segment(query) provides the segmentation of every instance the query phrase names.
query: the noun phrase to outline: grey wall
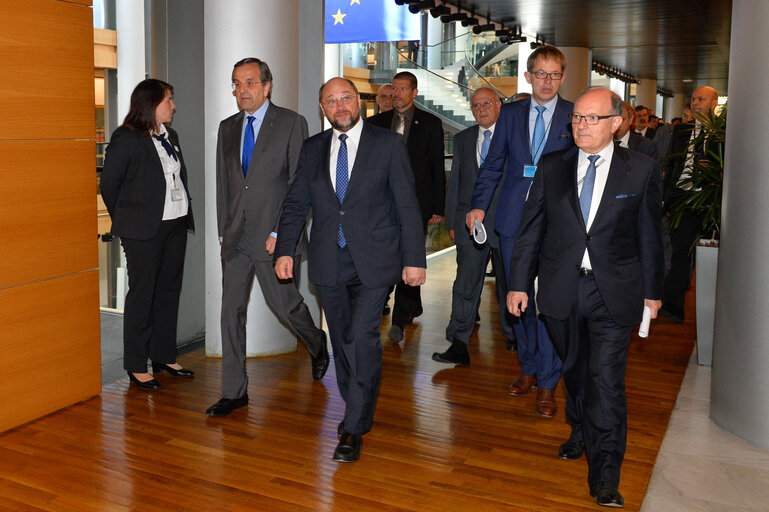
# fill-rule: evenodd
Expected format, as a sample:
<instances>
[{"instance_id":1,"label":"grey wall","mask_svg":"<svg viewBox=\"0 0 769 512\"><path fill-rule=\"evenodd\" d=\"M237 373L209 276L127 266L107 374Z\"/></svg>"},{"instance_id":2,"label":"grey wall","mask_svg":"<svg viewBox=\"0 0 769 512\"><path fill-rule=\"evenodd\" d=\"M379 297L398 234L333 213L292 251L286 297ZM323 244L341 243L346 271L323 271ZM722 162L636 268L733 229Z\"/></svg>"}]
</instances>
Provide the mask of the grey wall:
<instances>
[{"instance_id":1,"label":"grey wall","mask_svg":"<svg viewBox=\"0 0 769 512\"><path fill-rule=\"evenodd\" d=\"M324 48L324 25L323 2L316 0L299 0L299 91L298 112L306 118L308 123L309 134L313 135L321 131L321 120L322 114L319 107L318 92L323 76Z\"/></svg>"},{"instance_id":2,"label":"grey wall","mask_svg":"<svg viewBox=\"0 0 769 512\"><path fill-rule=\"evenodd\" d=\"M164 80L173 85L176 111L172 125L178 133L188 175L188 184L197 232L188 236L184 275L178 323L178 345L203 338L205 334L205 278L204 255L204 152L205 140L204 125L203 34L203 0L152 0L151 13L151 76Z\"/></svg>"},{"instance_id":3,"label":"grey wall","mask_svg":"<svg viewBox=\"0 0 769 512\"><path fill-rule=\"evenodd\" d=\"M765 93L766 71L769 67L769 52L762 50L769 47L769 33L765 28L769 20L769 3L764 0L735 0L733 4L729 72L730 88L727 130L722 229L717 285L715 329L711 395L711 417L718 424L732 433L763 449L769 449L769 400L765 399L769 386L769 200L769 148L763 141L766 136L765 121L769 112L769 98ZM754 80L744 78L755 75L758 69L759 75Z\"/></svg>"}]
</instances>

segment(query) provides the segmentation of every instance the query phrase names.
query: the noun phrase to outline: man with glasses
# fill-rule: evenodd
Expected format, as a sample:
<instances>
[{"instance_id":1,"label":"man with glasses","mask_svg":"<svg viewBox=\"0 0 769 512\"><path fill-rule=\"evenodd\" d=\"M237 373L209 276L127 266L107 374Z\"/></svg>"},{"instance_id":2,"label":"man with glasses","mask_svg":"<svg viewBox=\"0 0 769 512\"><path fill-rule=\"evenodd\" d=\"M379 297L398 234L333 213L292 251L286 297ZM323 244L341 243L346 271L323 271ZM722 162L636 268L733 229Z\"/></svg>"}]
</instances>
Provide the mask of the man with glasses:
<instances>
[{"instance_id":1,"label":"man with glasses","mask_svg":"<svg viewBox=\"0 0 769 512\"><path fill-rule=\"evenodd\" d=\"M325 333L316 326L309 310L297 288L297 280L278 282L273 269L273 254L276 242L277 228L283 201L293 181L301 146L308 133L306 119L294 112L271 103L272 75L266 63L255 58L246 58L236 63L232 73L232 87L240 112L222 121L218 133L216 168L218 230L220 239L223 279L221 322L222 352L222 398L205 412L211 416L224 416L248 403L248 377L245 370L246 348L246 312L255 275L267 304L282 322L303 341L311 356L313 380L321 380L330 364ZM306 251L306 236L301 236L297 253ZM295 260L298 272L300 260L298 256Z\"/></svg>"},{"instance_id":2,"label":"man with glasses","mask_svg":"<svg viewBox=\"0 0 769 512\"><path fill-rule=\"evenodd\" d=\"M494 228L499 234L506 280L510 281L509 263L526 199L541 156L557 150L565 149L574 146L568 115L573 111L573 104L559 97L558 92L565 78L566 56L554 46L542 46L533 51L528 58L525 79L532 87L532 98L503 105L487 157L481 166L472 199L472 210L466 215L466 225L471 231L475 221L483 222L497 188L502 183ZM554 392L560 377L561 361L553 346L543 322L537 318L536 308L530 308L514 326L518 347L518 359L521 366L521 375L509 385L508 392L514 396L527 395L533 387L538 386L535 412L544 417L551 418L558 412Z\"/></svg>"},{"instance_id":3,"label":"man with glasses","mask_svg":"<svg viewBox=\"0 0 769 512\"><path fill-rule=\"evenodd\" d=\"M333 350L338 387L346 406L344 416L336 429L340 439L332 458L338 462L354 462L360 457L362 436L371 429L381 377L382 349L380 335L381 313L388 287L400 280L414 287L425 283L426 255L414 183L403 138L390 130L374 126L360 119L358 91L352 82L343 78L333 78L321 87L319 94L320 107L333 128L307 139L302 148L295 180L286 198L279 224L275 271L280 279L291 279L295 268L294 256L308 213L312 211L313 221L309 246L309 278L318 291L327 321Z\"/></svg>"},{"instance_id":4,"label":"man with glasses","mask_svg":"<svg viewBox=\"0 0 769 512\"><path fill-rule=\"evenodd\" d=\"M662 303L663 267L659 173L655 160L614 144L613 134L622 122L622 99L607 88L596 87L584 91L577 100L572 117L574 136L577 147L549 154L542 158L525 207L510 265L511 275L507 302L510 312L516 316L534 307L529 293L534 277L538 274L537 304L554 342L563 356L563 377L567 395L566 415L572 429L569 440L560 447L559 455L566 459L580 458L584 449L587 455L589 492L599 505L622 508L624 501L618 489L627 436L625 372L632 328L641 322L645 306L654 319Z\"/></svg>"},{"instance_id":5,"label":"man with glasses","mask_svg":"<svg viewBox=\"0 0 769 512\"><path fill-rule=\"evenodd\" d=\"M501 103L494 91L486 86L476 90L471 98L472 113L478 124L464 130L454 137L454 151L446 201L446 225L450 239L456 244L457 271L452 290L452 304L450 321L446 329L446 338L452 345L442 353L433 353L432 360L463 366L469 365L468 342L474 328L485 277L485 273L490 251L495 262L495 268L502 269L503 265L499 247L499 240L493 229L499 193L496 193L485 219L487 242L482 244L475 243L465 224L465 216L469 210L479 166L483 164L494 136ZM515 344L515 338L505 305L507 286L501 269L496 275L495 289L499 305L501 328L508 344Z\"/></svg>"},{"instance_id":6,"label":"man with glasses","mask_svg":"<svg viewBox=\"0 0 769 512\"><path fill-rule=\"evenodd\" d=\"M371 124L396 131L405 138L415 183L417 196L422 212L422 227L426 236L428 225L437 225L442 221L445 204L445 180L443 130L441 120L434 115L415 106L414 101L418 93L416 76L409 72L399 72L392 79L393 110L375 115L368 119ZM419 287L413 287L399 282L395 289L395 299L392 314L392 324L387 336L396 343L404 340L404 328L423 312Z\"/></svg>"}]
</instances>

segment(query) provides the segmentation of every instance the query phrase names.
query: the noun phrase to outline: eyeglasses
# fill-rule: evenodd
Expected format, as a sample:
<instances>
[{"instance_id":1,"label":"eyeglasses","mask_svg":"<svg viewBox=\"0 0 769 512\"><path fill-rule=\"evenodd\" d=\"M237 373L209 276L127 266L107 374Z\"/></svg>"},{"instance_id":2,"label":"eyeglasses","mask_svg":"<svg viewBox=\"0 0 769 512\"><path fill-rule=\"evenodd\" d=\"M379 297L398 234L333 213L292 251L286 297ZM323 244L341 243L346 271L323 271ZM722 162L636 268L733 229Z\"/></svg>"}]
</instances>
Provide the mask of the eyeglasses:
<instances>
[{"instance_id":1,"label":"eyeglasses","mask_svg":"<svg viewBox=\"0 0 769 512\"><path fill-rule=\"evenodd\" d=\"M323 102L326 107L331 108L336 108L338 104L344 105L348 105L357 97L351 96L343 96L339 98L332 98L327 100Z\"/></svg>"},{"instance_id":2,"label":"eyeglasses","mask_svg":"<svg viewBox=\"0 0 769 512\"><path fill-rule=\"evenodd\" d=\"M598 124L599 120L615 117L617 116L616 114L606 115L598 115L594 114L582 115L575 113L569 114L570 122L575 125L579 125L583 119L587 125L594 125Z\"/></svg>"},{"instance_id":3,"label":"eyeglasses","mask_svg":"<svg viewBox=\"0 0 769 512\"><path fill-rule=\"evenodd\" d=\"M489 101L488 100L482 103L474 103L470 106L473 111L477 111L490 108L494 103L495 102Z\"/></svg>"},{"instance_id":4,"label":"eyeglasses","mask_svg":"<svg viewBox=\"0 0 769 512\"><path fill-rule=\"evenodd\" d=\"M530 74L535 77L541 80L545 80L548 76L553 80L559 80L563 77L564 73L562 72L554 72L548 73L544 71L540 70L539 71L531 72Z\"/></svg>"},{"instance_id":5,"label":"eyeglasses","mask_svg":"<svg viewBox=\"0 0 769 512\"><path fill-rule=\"evenodd\" d=\"M231 85L233 92L239 88L244 87L247 89L251 89L258 84L265 83L261 81L257 81L249 79L242 83L238 81L233 81Z\"/></svg>"}]
</instances>

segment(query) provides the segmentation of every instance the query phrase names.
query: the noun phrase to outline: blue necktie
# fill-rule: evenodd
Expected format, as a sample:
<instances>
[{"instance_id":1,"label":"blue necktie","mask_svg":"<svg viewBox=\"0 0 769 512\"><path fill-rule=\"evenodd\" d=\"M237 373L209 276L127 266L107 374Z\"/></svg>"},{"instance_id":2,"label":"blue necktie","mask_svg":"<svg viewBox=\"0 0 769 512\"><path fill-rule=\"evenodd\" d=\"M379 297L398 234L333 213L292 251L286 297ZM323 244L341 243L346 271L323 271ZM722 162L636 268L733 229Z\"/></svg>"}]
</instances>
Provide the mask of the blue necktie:
<instances>
[{"instance_id":1,"label":"blue necktie","mask_svg":"<svg viewBox=\"0 0 769 512\"><path fill-rule=\"evenodd\" d=\"M481 159L481 164L484 162L489 150L491 134L491 131L487 129L484 132L484 137L482 142L480 155Z\"/></svg>"},{"instance_id":2,"label":"blue necktie","mask_svg":"<svg viewBox=\"0 0 769 512\"><path fill-rule=\"evenodd\" d=\"M584 223L587 228L592 198L596 175L596 167L595 162L600 158L599 155L590 155L587 157L590 162L585 176L583 180L582 189L580 194L579 201Z\"/></svg>"},{"instance_id":3,"label":"blue necktie","mask_svg":"<svg viewBox=\"0 0 769 512\"><path fill-rule=\"evenodd\" d=\"M538 113L535 123L531 146L532 156L532 163L536 166L544 148L545 128L543 114L546 109L546 107L539 105L535 107Z\"/></svg>"},{"instance_id":4,"label":"blue necktie","mask_svg":"<svg viewBox=\"0 0 769 512\"><path fill-rule=\"evenodd\" d=\"M159 135L153 135L154 138L161 142L162 147L164 148L167 153L169 157L172 157L176 161L178 161L178 158L175 152L173 147L166 138L164 133Z\"/></svg>"},{"instance_id":5,"label":"blue necktie","mask_svg":"<svg viewBox=\"0 0 769 512\"><path fill-rule=\"evenodd\" d=\"M346 143L347 135L342 133L339 137L340 142L336 170L336 193L340 206L344 199L349 181L348 170L348 152ZM347 244L342 229L341 222L338 228L337 244L343 249Z\"/></svg>"},{"instance_id":6,"label":"blue necktie","mask_svg":"<svg viewBox=\"0 0 769 512\"><path fill-rule=\"evenodd\" d=\"M253 124L255 117L253 116L247 116L247 125L244 138L243 147L242 159L241 159L244 178L247 176L247 173L255 143L255 138Z\"/></svg>"}]
</instances>

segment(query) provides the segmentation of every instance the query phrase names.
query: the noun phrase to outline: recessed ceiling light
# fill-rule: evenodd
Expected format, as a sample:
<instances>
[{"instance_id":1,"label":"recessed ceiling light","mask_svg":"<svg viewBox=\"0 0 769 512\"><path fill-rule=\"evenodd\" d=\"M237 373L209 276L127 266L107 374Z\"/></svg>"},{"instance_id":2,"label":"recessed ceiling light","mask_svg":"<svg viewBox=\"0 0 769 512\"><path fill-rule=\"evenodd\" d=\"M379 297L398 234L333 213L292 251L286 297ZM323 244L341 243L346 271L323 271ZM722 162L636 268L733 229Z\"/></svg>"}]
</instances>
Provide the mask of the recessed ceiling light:
<instances>
[{"instance_id":1,"label":"recessed ceiling light","mask_svg":"<svg viewBox=\"0 0 769 512\"><path fill-rule=\"evenodd\" d=\"M682 81L685 83L690 83L694 81L691 79L683 79Z\"/></svg>"}]
</instances>

